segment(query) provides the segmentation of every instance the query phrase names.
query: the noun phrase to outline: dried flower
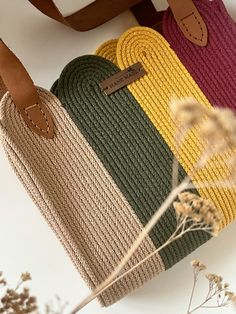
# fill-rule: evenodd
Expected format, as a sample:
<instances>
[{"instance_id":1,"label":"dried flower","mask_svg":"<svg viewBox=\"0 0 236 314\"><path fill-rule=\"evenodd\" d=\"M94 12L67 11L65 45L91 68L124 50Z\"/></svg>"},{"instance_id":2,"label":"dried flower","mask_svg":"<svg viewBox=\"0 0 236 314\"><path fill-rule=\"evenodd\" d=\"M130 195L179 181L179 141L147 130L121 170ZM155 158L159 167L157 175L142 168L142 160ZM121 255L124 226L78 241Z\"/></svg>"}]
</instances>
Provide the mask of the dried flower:
<instances>
[{"instance_id":1,"label":"dried flower","mask_svg":"<svg viewBox=\"0 0 236 314\"><path fill-rule=\"evenodd\" d=\"M216 284L221 283L223 280L222 276L219 276L215 274L210 274L212 273L208 274L207 273L206 277L210 282L214 282Z\"/></svg>"},{"instance_id":2,"label":"dried flower","mask_svg":"<svg viewBox=\"0 0 236 314\"><path fill-rule=\"evenodd\" d=\"M231 302L236 303L236 296L233 292L229 291L225 291L225 296L227 297L227 301L233 301Z\"/></svg>"},{"instance_id":3,"label":"dried flower","mask_svg":"<svg viewBox=\"0 0 236 314\"><path fill-rule=\"evenodd\" d=\"M16 289L11 289L7 288L3 297L1 297L0 302L0 313L9 314L21 314L34 313L37 309L37 302L36 298L30 295L30 291L26 288L20 289L23 283L26 281L31 279L31 277L29 273L23 273L20 278L19 284L17 285ZM2 272L0 276L1 277L2 276Z\"/></svg>"},{"instance_id":4,"label":"dried flower","mask_svg":"<svg viewBox=\"0 0 236 314\"><path fill-rule=\"evenodd\" d=\"M55 300L51 300L49 304L48 302L45 306L45 314L62 314L64 313L67 306L68 306L68 302L62 302L62 301L58 295L56 295L55 298Z\"/></svg>"},{"instance_id":5,"label":"dried flower","mask_svg":"<svg viewBox=\"0 0 236 314\"><path fill-rule=\"evenodd\" d=\"M3 276L3 272L1 270L0 273L0 286L5 286L7 284L6 280L1 276Z\"/></svg>"},{"instance_id":6,"label":"dried flower","mask_svg":"<svg viewBox=\"0 0 236 314\"><path fill-rule=\"evenodd\" d=\"M206 269L206 266L202 263L198 261L194 260L191 262L192 267L198 271L202 271Z\"/></svg>"},{"instance_id":7,"label":"dried flower","mask_svg":"<svg viewBox=\"0 0 236 314\"><path fill-rule=\"evenodd\" d=\"M215 274L210 273L206 275L206 278L209 282L209 289L205 298L199 305L192 309L191 310L193 296L200 271L206 269L205 265L198 261L195 260L191 262L191 264L194 269L194 280L193 287L189 303L187 314L189 314L193 313L199 309L211 307L212 308L218 308L226 306L231 302L236 302L236 296L233 292L229 291L228 290L229 285L227 283L223 283L223 277ZM208 305L210 301L211 302L209 307ZM215 305L212 303L215 302Z\"/></svg>"},{"instance_id":8,"label":"dried flower","mask_svg":"<svg viewBox=\"0 0 236 314\"><path fill-rule=\"evenodd\" d=\"M236 146L236 119L232 113L224 109L209 109L199 103L192 97L183 99L171 101L170 106L173 120L178 121L180 128L176 133L173 139L173 146L175 153L172 170L172 190L161 207L161 210L157 210L142 230L130 248L114 270L79 304L75 307L72 313L76 313L89 303L109 287L132 271L159 251L158 248L128 270L124 271L125 266L144 239L167 210L177 196L177 193L181 192L178 196L179 199L173 203L177 215L176 228L169 238L161 247L161 249L191 231L204 231L216 236L219 232L221 226L222 218L219 212L211 201L202 198L192 193L187 192L183 192L194 187L191 180L199 171L203 169L216 152L222 153L225 149L231 146ZM202 151L199 157L188 171L188 175L184 178L182 182L179 182L179 164L181 147L188 130L197 125L196 131L201 133L206 140L206 145L198 145L197 149L201 147ZM198 182L198 188L212 186L231 186L233 180L227 173L223 179L202 182ZM205 265L196 263L196 260L193 265L196 274L205 269ZM220 280L216 284L218 290L226 289ZM231 159L231 165L228 169L236 167L236 157ZM224 158L220 159L217 166L222 174L220 162ZM212 150L211 148L213 144L218 149ZM214 162L212 167L217 167Z\"/></svg>"},{"instance_id":9,"label":"dried flower","mask_svg":"<svg viewBox=\"0 0 236 314\"><path fill-rule=\"evenodd\" d=\"M31 280L31 276L29 272L26 272L21 274L21 279L23 282Z\"/></svg>"},{"instance_id":10,"label":"dried flower","mask_svg":"<svg viewBox=\"0 0 236 314\"><path fill-rule=\"evenodd\" d=\"M194 268L198 266L200 262L195 260L191 261L191 266L194 267Z\"/></svg>"},{"instance_id":11,"label":"dried flower","mask_svg":"<svg viewBox=\"0 0 236 314\"><path fill-rule=\"evenodd\" d=\"M179 99L175 99L170 102L170 109L172 113L173 117L174 120L178 120L185 128L190 128L194 126L196 124L200 122L206 112L206 109L192 97L186 97L188 98Z\"/></svg>"},{"instance_id":12,"label":"dried flower","mask_svg":"<svg viewBox=\"0 0 236 314\"><path fill-rule=\"evenodd\" d=\"M202 124L200 128L201 135L209 142L211 146L214 146L216 153L221 153L229 149L229 148L236 147L236 118L234 114L230 109L220 108L214 108L208 112L208 118Z\"/></svg>"},{"instance_id":13,"label":"dried flower","mask_svg":"<svg viewBox=\"0 0 236 314\"><path fill-rule=\"evenodd\" d=\"M178 195L179 201L174 202L173 205L176 211L178 217L186 217L190 218L193 223L203 224L203 230L210 230L211 234L215 236L219 233L221 220L221 216L211 201L204 199L197 195L189 192L183 192Z\"/></svg>"}]
</instances>

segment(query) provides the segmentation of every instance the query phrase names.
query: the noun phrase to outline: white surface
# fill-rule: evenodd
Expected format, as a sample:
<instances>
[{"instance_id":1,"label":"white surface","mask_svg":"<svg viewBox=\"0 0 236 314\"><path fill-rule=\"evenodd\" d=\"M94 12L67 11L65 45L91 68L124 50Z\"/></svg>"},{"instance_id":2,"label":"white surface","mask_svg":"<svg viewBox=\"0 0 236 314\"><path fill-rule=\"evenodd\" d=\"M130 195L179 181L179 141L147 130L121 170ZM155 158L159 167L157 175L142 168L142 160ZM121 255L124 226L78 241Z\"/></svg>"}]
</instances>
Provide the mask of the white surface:
<instances>
[{"instance_id":1,"label":"white surface","mask_svg":"<svg viewBox=\"0 0 236 314\"><path fill-rule=\"evenodd\" d=\"M58 241L23 188L13 172L1 147L0 152L0 197L1 201L0 212L0 267L13 284L22 271L29 271L33 278L31 285L34 294L38 296L41 305L53 298L56 293L64 300L70 301L70 305L75 304L88 293L88 290ZM126 12L97 29L84 33L78 33L51 20L39 13L25 0L1 0L0 9L0 35L24 63L37 85L49 88L56 78L65 64L73 58L83 54L93 53L98 45L108 39L117 37L128 28L136 24L135 20L130 12ZM173 268L154 279L136 292L109 308L102 310L96 302L91 303L82 313L136 314L147 313L176 314L185 314L192 278L189 263L192 259L199 259L208 265L210 271L222 274L236 292L236 270L235 266L236 254L235 246L236 222L222 232L219 238L212 240L186 258ZM77 6L78 0L63 1L56 0L63 13L71 13ZM236 19L236 0L227 0L226 3L232 15ZM158 9L162 9L166 6L165 1L156 0L155 4ZM221 313L235 313L235 308L221 309ZM200 281L198 293L206 288L206 283ZM220 310L198 312L201 313L219 313ZM83 5L93 1L85 0Z\"/></svg>"}]
</instances>

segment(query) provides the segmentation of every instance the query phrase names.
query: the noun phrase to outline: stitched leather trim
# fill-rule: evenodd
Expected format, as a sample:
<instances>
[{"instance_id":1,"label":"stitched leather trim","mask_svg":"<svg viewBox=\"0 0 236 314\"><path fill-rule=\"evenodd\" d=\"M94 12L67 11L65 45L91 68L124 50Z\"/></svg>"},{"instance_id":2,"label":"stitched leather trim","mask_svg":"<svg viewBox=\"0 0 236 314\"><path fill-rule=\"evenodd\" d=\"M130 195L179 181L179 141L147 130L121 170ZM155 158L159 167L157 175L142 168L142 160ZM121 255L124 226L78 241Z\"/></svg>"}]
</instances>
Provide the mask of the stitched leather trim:
<instances>
[{"instance_id":1,"label":"stitched leather trim","mask_svg":"<svg viewBox=\"0 0 236 314\"><path fill-rule=\"evenodd\" d=\"M169 5L172 11L176 21L178 25L187 39L193 43L199 46L206 46L208 41L208 31L205 23L203 19L195 5L192 0L185 0L183 5L183 1L173 0L168 0Z\"/></svg>"},{"instance_id":2,"label":"stitched leather trim","mask_svg":"<svg viewBox=\"0 0 236 314\"><path fill-rule=\"evenodd\" d=\"M9 92L12 98L15 105L28 127L37 134L46 138L53 138L54 134L54 127L52 118L50 113L44 104L42 104L36 89L29 75L22 64L3 42L4 41L0 40L0 76L6 88Z\"/></svg>"}]
</instances>

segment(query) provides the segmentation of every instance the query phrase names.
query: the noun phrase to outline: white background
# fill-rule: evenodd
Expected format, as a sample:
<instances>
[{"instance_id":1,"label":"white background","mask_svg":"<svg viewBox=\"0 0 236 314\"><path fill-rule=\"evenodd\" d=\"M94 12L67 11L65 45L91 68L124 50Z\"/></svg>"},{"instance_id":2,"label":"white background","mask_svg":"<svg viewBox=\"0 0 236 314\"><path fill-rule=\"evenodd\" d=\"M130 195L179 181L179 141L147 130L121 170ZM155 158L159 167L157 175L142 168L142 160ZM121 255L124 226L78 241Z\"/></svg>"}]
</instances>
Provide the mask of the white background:
<instances>
[{"instance_id":1,"label":"white background","mask_svg":"<svg viewBox=\"0 0 236 314\"><path fill-rule=\"evenodd\" d=\"M0 147L0 268L13 284L22 271L30 271L34 280L30 283L33 293L38 296L40 306L49 301L57 294L64 300L70 302L70 306L77 303L81 298L87 294L88 290L58 241L23 188L10 167L3 150ZM136 25L136 21L130 12L126 12L94 30L84 33L74 31L49 19L41 14L25 0L0 0L0 35L19 57L30 73L36 84L46 88L50 87L66 63L80 55L93 53L99 44L109 39L117 37L129 27ZM236 290L236 269L235 265L236 257L235 243L236 235L236 222L230 226L217 238L212 240L186 258L170 270L162 274L131 295L107 309L101 309L96 301L83 310L83 313L126 314L156 313L165 314L185 314L192 280L191 271L189 263L192 259L199 259L208 265L209 271L218 273L223 275L226 281L232 285L232 289ZM64 0L57 0L56 2L64 14L69 14L92 1ZM224 0L230 13L236 21L236 0ZM231 307L227 309L198 311L200 313L236 313L236 308ZM199 283L196 299L200 299L207 286L203 278ZM164 9L166 5L165 1L155 0L154 3L157 9Z\"/></svg>"}]
</instances>

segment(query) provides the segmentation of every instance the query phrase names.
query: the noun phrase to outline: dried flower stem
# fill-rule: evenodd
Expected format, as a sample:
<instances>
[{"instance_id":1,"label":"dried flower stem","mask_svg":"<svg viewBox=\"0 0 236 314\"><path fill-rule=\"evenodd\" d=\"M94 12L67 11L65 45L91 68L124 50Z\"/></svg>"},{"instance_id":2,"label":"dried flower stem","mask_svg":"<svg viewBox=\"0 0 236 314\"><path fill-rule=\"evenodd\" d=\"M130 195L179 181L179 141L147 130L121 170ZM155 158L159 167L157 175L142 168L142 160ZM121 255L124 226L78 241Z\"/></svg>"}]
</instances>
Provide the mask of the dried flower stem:
<instances>
[{"instance_id":1,"label":"dried flower stem","mask_svg":"<svg viewBox=\"0 0 236 314\"><path fill-rule=\"evenodd\" d=\"M120 272L130 259L134 253L138 248L144 239L156 224L165 212L170 206L176 198L178 194L187 189L190 182L189 176L187 177L173 190L172 190L168 196L146 225L142 230L126 254L118 265L114 270L107 278L104 282L103 282L87 297L73 310L72 310L71 314L75 314L99 295L102 291L106 290L109 285L114 283L114 281Z\"/></svg>"},{"instance_id":2,"label":"dried flower stem","mask_svg":"<svg viewBox=\"0 0 236 314\"><path fill-rule=\"evenodd\" d=\"M206 269L206 266L197 261L193 261L192 263L194 275L193 287L191 293L190 299L188 307L187 314L191 314L202 308L219 308L224 307L230 304L230 302L235 302L236 300L236 295L228 290L229 285L225 283L226 284L222 283L223 279L222 277L214 274L210 274L206 275L206 277L209 282L209 286L207 294L203 302L199 305L192 309L191 308L194 294L198 277L198 276L201 271ZM207 305L209 301L214 301L216 298L216 304L214 305Z\"/></svg>"},{"instance_id":3,"label":"dried flower stem","mask_svg":"<svg viewBox=\"0 0 236 314\"><path fill-rule=\"evenodd\" d=\"M173 162L173 166L172 170L173 168L172 177L172 189L174 189L178 184L178 179L179 167L179 163L178 159L174 156Z\"/></svg>"},{"instance_id":4,"label":"dried flower stem","mask_svg":"<svg viewBox=\"0 0 236 314\"><path fill-rule=\"evenodd\" d=\"M214 293L215 294L210 294L210 290L209 292L209 296L205 298L205 300L199 305L193 309L191 311L190 309L192 301L192 299L189 301L191 301L189 305L189 308L187 314L191 314L200 309L201 308L217 308L225 306L229 304L229 302L228 301L221 304L219 304L212 306L208 306L204 305L207 304L211 299L217 295L220 291L219 290ZM195 279L194 288L195 290L196 285L196 281Z\"/></svg>"},{"instance_id":5,"label":"dried flower stem","mask_svg":"<svg viewBox=\"0 0 236 314\"><path fill-rule=\"evenodd\" d=\"M195 271L194 272L194 278L193 285L191 293L190 300L187 312L187 314L191 313L190 312L190 310L192 303L195 290L197 281L197 275Z\"/></svg>"},{"instance_id":6,"label":"dried flower stem","mask_svg":"<svg viewBox=\"0 0 236 314\"><path fill-rule=\"evenodd\" d=\"M174 120L179 120L181 126L181 132L177 133L175 140L177 154L173 160L172 177L172 190L166 199L140 233L126 254L111 274L87 297L70 313L75 314L105 290L128 273L133 270L153 255L147 256L146 258L126 272L120 275L121 271L141 244L144 239L156 224L175 199L177 195L187 189L191 186L191 178L194 178L197 172L205 166L214 154L227 150L232 144L236 144L236 137L231 137L236 129L236 123L232 113L224 111L217 111L211 112L211 110L206 109L192 98L188 98L184 100L174 100L170 105L173 115ZM213 234L217 234L219 230L219 218L216 209L202 199L197 199L189 195L183 195L179 202L176 203L177 209L177 216L188 213L195 223L195 228L187 231L204 230ZM204 115L207 115L207 121L203 121L203 125L200 129L200 133L207 141L202 153L198 160L189 173L189 175L178 185L179 164L178 159L178 154L179 150L187 131L202 121ZM170 243L174 238L182 236L185 231L185 224L179 234L174 233L169 240L155 252L151 253L154 254ZM219 139L225 138L225 135L230 136L230 139L219 144ZM235 122L229 127L227 126L229 120ZM206 225L207 220L210 223L209 230ZM195 206L198 208L198 212L193 211Z\"/></svg>"},{"instance_id":7,"label":"dried flower stem","mask_svg":"<svg viewBox=\"0 0 236 314\"><path fill-rule=\"evenodd\" d=\"M207 182L207 181L197 184L189 184L189 189L195 189L212 188L231 188L236 186L236 182L234 181L231 182L226 180L225 181L221 180L216 180L218 181Z\"/></svg>"},{"instance_id":8,"label":"dried flower stem","mask_svg":"<svg viewBox=\"0 0 236 314\"><path fill-rule=\"evenodd\" d=\"M100 295L103 292L118 281L133 271L138 267L148 260L163 249L164 248L180 238L187 233L193 231L199 231L199 230L207 232L211 234L211 228L206 227L201 223L196 223L192 224L189 228L185 229L187 223L188 224L192 222L192 220L191 219L187 220L186 218L180 222L177 227L175 231L171 236L165 243L141 260L136 264L128 270L124 272L113 280L99 291L98 293L93 296L93 299ZM81 309L75 308L70 314L74 314ZM86 304L84 306L88 304L91 300Z\"/></svg>"},{"instance_id":9,"label":"dried flower stem","mask_svg":"<svg viewBox=\"0 0 236 314\"><path fill-rule=\"evenodd\" d=\"M175 148L176 154L174 154L173 162L172 167L172 190L176 188L178 184L179 167L179 163L178 159L179 157L179 153L180 147L182 142L185 137L187 131L181 128L182 129L178 131L175 137L175 144L176 142Z\"/></svg>"},{"instance_id":10,"label":"dried flower stem","mask_svg":"<svg viewBox=\"0 0 236 314\"><path fill-rule=\"evenodd\" d=\"M130 269L119 276L121 271L141 244L143 240L156 224L165 212L170 206L176 198L178 194L184 191L193 187L190 177L194 177L197 171L204 167L210 158L210 153L203 152L203 153L199 160L193 168L190 174L190 176L186 176L184 180L172 190L168 196L163 203L150 220L143 229L119 264L109 276L77 306L72 310L71 314L75 314L88 304L103 292L116 282L139 266L158 252L173 241L174 241L183 236L183 232L177 236L176 236L175 232L167 241L167 242L155 251L150 254ZM172 183L173 187L178 181L178 177L179 163L176 157L175 157L173 162ZM204 230L210 233L211 229L203 229L205 225L200 223L197 229L186 230L186 232L193 231ZM179 134L178 139L178 148L183 138Z\"/></svg>"}]
</instances>

